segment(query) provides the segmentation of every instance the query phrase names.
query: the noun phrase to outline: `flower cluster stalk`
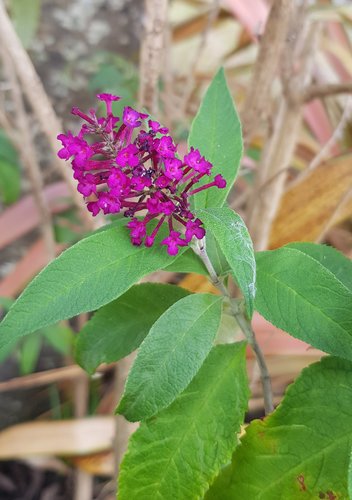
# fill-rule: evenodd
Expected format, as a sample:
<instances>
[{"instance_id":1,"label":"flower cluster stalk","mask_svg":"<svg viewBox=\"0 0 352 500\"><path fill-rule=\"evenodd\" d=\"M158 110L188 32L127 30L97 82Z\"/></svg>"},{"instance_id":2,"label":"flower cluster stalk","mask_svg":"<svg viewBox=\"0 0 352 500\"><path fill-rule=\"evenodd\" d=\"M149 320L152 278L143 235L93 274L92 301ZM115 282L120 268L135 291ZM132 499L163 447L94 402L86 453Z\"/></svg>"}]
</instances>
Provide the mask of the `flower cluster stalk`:
<instances>
[{"instance_id":1,"label":"flower cluster stalk","mask_svg":"<svg viewBox=\"0 0 352 500\"><path fill-rule=\"evenodd\" d=\"M213 284L229 302L232 314L245 336L255 355L259 367L263 391L265 414L271 413L274 409L271 381L269 373L264 356L257 341L249 320L239 306L238 301L231 297L227 288L217 274L207 253L206 248L205 237L191 246L194 251L202 260L209 274L210 279Z\"/></svg>"}]
</instances>

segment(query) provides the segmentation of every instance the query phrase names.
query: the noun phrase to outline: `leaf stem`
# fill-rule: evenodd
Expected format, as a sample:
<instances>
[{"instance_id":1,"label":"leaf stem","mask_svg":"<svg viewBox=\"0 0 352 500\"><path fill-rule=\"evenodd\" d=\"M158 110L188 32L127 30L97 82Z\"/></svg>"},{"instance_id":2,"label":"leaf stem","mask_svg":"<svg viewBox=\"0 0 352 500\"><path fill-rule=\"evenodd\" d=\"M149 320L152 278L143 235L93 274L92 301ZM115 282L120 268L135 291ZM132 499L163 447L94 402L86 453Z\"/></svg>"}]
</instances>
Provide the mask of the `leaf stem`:
<instances>
[{"instance_id":1,"label":"leaf stem","mask_svg":"<svg viewBox=\"0 0 352 500\"><path fill-rule=\"evenodd\" d=\"M209 274L211 280L213 284L229 301L232 313L234 317L244 334L255 355L259 367L263 391L265 414L271 413L274 409L271 381L269 373L264 356L257 341L253 330L249 321L240 307L237 301L231 297L226 287L217 274L207 253L206 248L205 237L201 240L198 240L192 247L193 251L201 258Z\"/></svg>"}]
</instances>

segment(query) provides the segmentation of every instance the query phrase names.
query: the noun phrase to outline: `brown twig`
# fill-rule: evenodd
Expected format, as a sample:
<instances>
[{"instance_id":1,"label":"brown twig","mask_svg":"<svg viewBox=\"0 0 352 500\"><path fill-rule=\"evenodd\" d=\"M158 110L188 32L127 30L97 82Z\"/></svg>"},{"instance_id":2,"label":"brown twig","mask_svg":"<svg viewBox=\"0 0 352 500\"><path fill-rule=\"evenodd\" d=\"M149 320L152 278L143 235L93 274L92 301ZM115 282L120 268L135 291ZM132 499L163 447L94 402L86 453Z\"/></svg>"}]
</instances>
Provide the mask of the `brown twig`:
<instances>
[{"instance_id":1,"label":"brown twig","mask_svg":"<svg viewBox=\"0 0 352 500\"><path fill-rule=\"evenodd\" d=\"M74 379L73 384L73 392L74 414L75 418L77 419L85 417L88 409L89 391L89 378L83 371L81 376ZM75 471L75 476L73 498L75 500L93 500L93 476L82 469L77 468Z\"/></svg>"},{"instance_id":2,"label":"brown twig","mask_svg":"<svg viewBox=\"0 0 352 500\"><path fill-rule=\"evenodd\" d=\"M56 159L58 147L57 136L61 131L62 128L50 101L31 61L20 40L8 15L4 5L3 0L0 0L0 44L7 52L13 63L24 93L35 114L48 141L53 153L58 170L69 186L73 200L80 211L82 218L88 227L94 227L94 221L86 209L80 194L76 191L76 186L70 171L63 162Z\"/></svg>"},{"instance_id":3,"label":"brown twig","mask_svg":"<svg viewBox=\"0 0 352 500\"><path fill-rule=\"evenodd\" d=\"M114 454L115 478L118 478L120 466L123 456L127 448L129 437L137 428L138 424L129 422L121 415L116 415L116 425L115 438L113 446ZM129 371L137 353L133 353L116 364L115 372L114 385L115 400L117 404L123 393L126 380ZM116 486L118 490L118 480Z\"/></svg>"},{"instance_id":4,"label":"brown twig","mask_svg":"<svg viewBox=\"0 0 352 500\"><path fill-rule=\"evenodd\" d=\"M292 0L276 0L273 4L266 24L265 31L262 37L248 92L243 107L242 119L244 142L247 145L255 132L259 122L268 114L270 103L270 92L272 85L281 57L285 39L292 10Z\"/></svg>"},{"instance_id":5,"label":"brown twig","mask_svg":"<svg viewBox=\"0 0 352 500\"><path fill-rule=\"evenodd\" d=\"M341 137L345 128L350 120L352 113L352 98L348 97L347 101L342 114L339 122L328 141L325 143L321 149L312 160L306 169L291 182L287 185L287 190L292 188L300 183L316 168L325 160L328 158L329 152L332 147Z\"/></svg>"},{"instance_id":6,"label":"brown twig","mask_svg":"<svg viewBox=\"0 0 352 500\"><path fill-rule=\"evenodd\" d=\"M41 220L41 229L47 253L48 261L52 260L55 256L55 239L52 222L51 214L45 199L43 191L44 186L37 156L36 151L33 145L33 139L31 136L31 126L25 108L21 91L12 62L6 51L2 48L1 54L4 68L11 87L15 112L15 119L17 128L20 134L20 139L16 139L15 146L19 151L30 182L33 195ZM6 119L3 124L7 128L8 122Z\"/></svg>"},{"instance_id":7,"label":"brown twig","mask_svg":"<svg viewBox=\"0 0 352 500\"><path fill-rule=\"evenodd\" d=\"M308 102L314 99L319 98L323 98L332 96L340 94L352 94L352 82L347 82L345 83L328 84L324 85L318 84L310 85L304 92L302 98L303 102Z\"/></svg>"},{"instance_id":8,"label":"brown twig","mask_svg":"<svg viewBox=\"0 0 352 500\"><path fill-rule=\"evenodd\" d=\"M75 365L43 371L20 377L12 378L11 380L0 382L0 393L9 391L22 390L27 388L38 387L52 384L74 379L81 376L85 373L81 368Z\"/></svg>"},{"instance_id":9,"label":"brown twig","mask_svg":"<svg viewBox=\"0 0 352 500\"><path fill-rule=\"evenodd\" d=\"M145 29L141 45L140 58L140 73L139 106L146 107L151 114L157 116L158 110L158 97L159 99L158 86L159 79L161 72L161 64L163 60L163 52L165 45L165 41L167 20L168 0L145 0Z\"/></svg>"},{"instance_id":10,"label":"brown twig","mask_svg":"<svg viewBox=\"0 0 352 500\"><path fill-rule=\"evenodd\" d=\"M289 47L289 53L296 55L291 60L291 78L288 78L286 67L283 79L283 97L275 121L273 133L264 150L260 167L258 171L249 207L248 223L256 250L267 249L271 227L281 200L287 175L280 175L290 164L296 143L302 114L301 110L302 106L301 101L297 96L301 95L307 80L311 74L312 55L315 47L318 33L316 26L307 22L302 25L300 36L295 36L295 48ZM300 26L302 17L301 7L295 7L296 25ZM299 61L298 70L294 65ZM262 188L267 183L266 189Z\"/></svg>"},{"instance_id":11,"label":"brown twig","mask_svg":"<svg viewBox=\"0 0 352 500\"><path fill-rule=\"evenodd\" d=\"M193 89L195 80L195 76L199 61L206 47L206 44L209 33L215 21L219 14L220 4L219 0L212 0L206 23L202 32L200 38L199 44L195 52L190 72L189 72L185 83L183 87L183 93L179 100L178 107L178 111L180 118L184 115Z\"/></svg>"}]
</instances>

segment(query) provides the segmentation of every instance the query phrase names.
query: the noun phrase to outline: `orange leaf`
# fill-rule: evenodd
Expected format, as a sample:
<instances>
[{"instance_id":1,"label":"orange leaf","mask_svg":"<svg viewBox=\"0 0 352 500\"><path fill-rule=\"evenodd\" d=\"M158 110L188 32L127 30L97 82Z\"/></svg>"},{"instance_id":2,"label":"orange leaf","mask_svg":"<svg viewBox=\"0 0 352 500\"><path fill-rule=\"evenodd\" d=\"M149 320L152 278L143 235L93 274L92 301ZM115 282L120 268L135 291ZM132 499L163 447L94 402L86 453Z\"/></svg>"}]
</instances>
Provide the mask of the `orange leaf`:
<instances>
[{"instance_id":1,"label":"orange leaf","mask_svg":"<svg viewBox=\"0 0 352 500\"><path fill-rule=\"evenodd\" d=\"M270 248L276 248L294 241L315 241L325 227L326 223L330 220L332 213L352 183L352 155L344 155L333 159L321 165L312 171L302 182L288 190L282 198L280 207L272 228L270 243ZM352 214L352 198L340 210L336 222L340 221Z\"/></svg>"}]
</instances>

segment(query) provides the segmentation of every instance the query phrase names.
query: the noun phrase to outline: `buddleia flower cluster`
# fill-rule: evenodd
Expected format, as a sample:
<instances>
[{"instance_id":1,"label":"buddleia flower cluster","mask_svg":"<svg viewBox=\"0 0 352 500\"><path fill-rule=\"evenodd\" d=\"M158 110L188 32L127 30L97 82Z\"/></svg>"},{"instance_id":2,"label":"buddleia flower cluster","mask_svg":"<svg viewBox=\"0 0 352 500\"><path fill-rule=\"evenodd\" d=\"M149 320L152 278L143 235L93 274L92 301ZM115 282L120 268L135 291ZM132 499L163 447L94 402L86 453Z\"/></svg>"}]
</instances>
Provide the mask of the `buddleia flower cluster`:
<instances>
[{"instance_id":1,"label":"buddleia flower cluster","mask_svg":"<svg viewBox=\"0 0 352 500\"><path fill-rule=\"evenodd\" d=\"M86 201L87 208L95 217L100 211L104 214L122 214L131 221L126 224L130 230L131 240L134 245L151 247L162 225L168 227L168 236L161 241L161 245L166 245L169 255L176 255L181 247L187 246L193 238L202 239L205 233L202 221L192 213L190 202L191 195L210 188L224 188L227 181L220 175L216 175L214 179L207 183L197 187L200 180L205 176L211 176L212 164L203 157L198 149L191 148L182 159L177 152L177 147L167 129L151 118L145 113L141 113L128 106L124 107L121 119L113 114L112 105L121 98L107 93L101 93L96 97L106 105L106 116L98 117L95 110L91 109L87 114L74 107L71 113L81 118L84 122L78 134L74 135L70 132L57 136L63 145L57 155L62 159L71 160L73 175L78 182L77 188Z\"/></svg>"}]
</instances>

